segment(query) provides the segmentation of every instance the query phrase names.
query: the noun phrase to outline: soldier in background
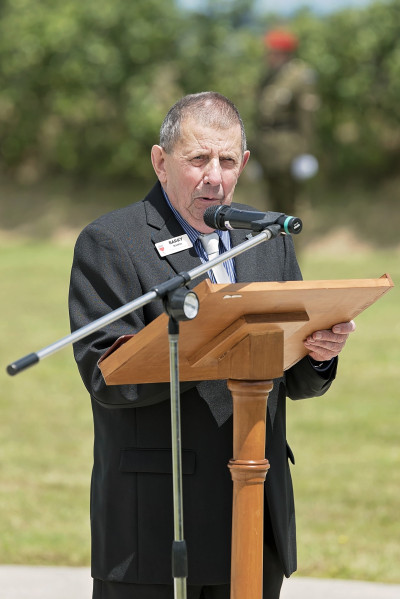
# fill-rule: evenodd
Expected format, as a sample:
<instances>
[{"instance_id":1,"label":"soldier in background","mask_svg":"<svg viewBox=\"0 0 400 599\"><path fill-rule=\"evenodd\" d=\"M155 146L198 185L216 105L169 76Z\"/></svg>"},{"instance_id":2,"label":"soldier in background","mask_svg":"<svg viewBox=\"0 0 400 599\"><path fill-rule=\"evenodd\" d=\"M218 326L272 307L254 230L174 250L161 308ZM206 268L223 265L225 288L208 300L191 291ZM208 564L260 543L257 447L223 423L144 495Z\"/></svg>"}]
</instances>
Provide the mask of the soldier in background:
<instances>
[{"instance_id":1,"label":"soldier in background","mask_svg":"<svg viewBox=\"0 0 400 599\"><path fill-rule=\"evenodd\" d=\"M257 95L257 122L255 150L257 159L262 168L263 176L268 188L268 209L292 215L296 213L296 205L303 181L316 174L318 167L318 162L311 152L314 128L314 116L320 102L315 90L316 74L306 63L295 56L299 40L289 32L281 30L272 30L265 35L264 40L268 70Z\"/></svg>"}]
</instances>

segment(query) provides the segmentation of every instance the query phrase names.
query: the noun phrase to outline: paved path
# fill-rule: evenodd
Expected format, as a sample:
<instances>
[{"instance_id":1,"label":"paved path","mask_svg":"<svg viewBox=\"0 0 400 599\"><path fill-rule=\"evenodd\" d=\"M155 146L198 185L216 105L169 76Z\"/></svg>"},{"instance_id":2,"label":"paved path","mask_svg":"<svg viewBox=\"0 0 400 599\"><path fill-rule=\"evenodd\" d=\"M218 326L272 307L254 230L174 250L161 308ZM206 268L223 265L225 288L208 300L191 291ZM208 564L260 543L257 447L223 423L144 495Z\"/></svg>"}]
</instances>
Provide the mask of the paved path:
<instances>
[{"instance_id":1,"label":"paved path","mask_svg":"<svg viewBox=\"0 0 400 599\"><path fill-rule=\"evenodd\" d=\"M91 592L92 584L88 568L47 567L21 566L0 566L0 599L91 599ZM350 581L304 578L294 576L284 582L281 599L400 599L400 585L395 585Z\"/></svg>"}]
</instances>

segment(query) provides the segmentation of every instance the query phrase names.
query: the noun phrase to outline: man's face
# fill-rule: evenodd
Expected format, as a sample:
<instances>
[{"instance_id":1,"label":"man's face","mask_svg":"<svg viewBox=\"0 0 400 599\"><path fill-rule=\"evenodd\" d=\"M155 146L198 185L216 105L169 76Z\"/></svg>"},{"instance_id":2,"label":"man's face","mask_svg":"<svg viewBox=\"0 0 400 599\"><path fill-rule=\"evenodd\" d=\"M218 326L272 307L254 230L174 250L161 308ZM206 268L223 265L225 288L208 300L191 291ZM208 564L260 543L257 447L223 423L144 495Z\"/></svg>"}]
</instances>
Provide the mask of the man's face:
<instances>
[{"instance_id":1,"label":"man's face","mask_svg":"<svg viewBox=\"0 0 400 599\"><path fill-rule=\"evenodd\" d=\"M242 155L241 148L241 131L239 123L226 130L202 125L189 116L181 122L181 135L172 152L168 154L159 146L154 146L152 152L153 165L161 183L168 196L171 203L187 222L199 231L205 233L213 231L204 223L203 216L205 211L209 206L225 204L229 205L232 201L235 187L239 176L249 158L249 151Z\"/></svg>"}]
</instances>

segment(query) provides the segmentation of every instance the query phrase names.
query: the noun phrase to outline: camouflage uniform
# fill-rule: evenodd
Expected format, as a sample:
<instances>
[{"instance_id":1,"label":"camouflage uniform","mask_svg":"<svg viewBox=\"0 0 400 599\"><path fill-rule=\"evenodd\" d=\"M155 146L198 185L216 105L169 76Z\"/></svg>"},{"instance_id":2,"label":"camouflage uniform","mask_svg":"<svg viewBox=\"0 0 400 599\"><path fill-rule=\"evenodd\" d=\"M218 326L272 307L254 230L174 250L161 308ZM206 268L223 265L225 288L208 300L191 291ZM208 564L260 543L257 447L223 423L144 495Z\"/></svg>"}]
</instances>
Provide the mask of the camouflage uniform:
<instances>
[{"instance_id":1,"label":"camouflage uniform","mask_svg":"<svg viewBox=\"0 0 400 599\"><path fill-rule=\"evenodd\" d=\"M319 102L315 89L316 77L315 72L302 60L293 57L275 70L270 70L260 88L257 103L257 127L256 154L263 171L263 175L268 186L269 208L278 211L294 215L296 200L301 184L291 173L292 160L302 154L310 153L313 134L313 118Z\"/></svg>"}]
</instances>

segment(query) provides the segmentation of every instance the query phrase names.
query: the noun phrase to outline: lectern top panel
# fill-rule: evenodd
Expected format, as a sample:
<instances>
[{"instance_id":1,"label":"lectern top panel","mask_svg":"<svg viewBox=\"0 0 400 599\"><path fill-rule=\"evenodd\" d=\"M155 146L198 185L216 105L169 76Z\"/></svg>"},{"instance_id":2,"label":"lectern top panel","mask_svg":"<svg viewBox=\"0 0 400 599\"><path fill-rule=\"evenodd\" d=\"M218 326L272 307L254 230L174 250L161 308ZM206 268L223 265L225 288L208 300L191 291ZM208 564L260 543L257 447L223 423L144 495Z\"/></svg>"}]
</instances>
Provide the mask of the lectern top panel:
<instances>
[{"instance_id":1,"label":"lectern top panel","mask_svg":"<svg viewBox=\"0 0 400 599\"><path fill-rule=\"evenodd\" d=\"M208 280L201 282L194 290L200 299L200 311L194 320L181 323L179 345L181 380L208 380L226 378L227 374L218 355L218 343L221 351L226 351L228 343L236 342L241 334L245 334L248 322L241 326L243 316L252 315L254 323L259 315L261 331L282 329L284 336L283 369L287 369L307 354L303 341L313 331L330 327L339 322L351 320L376 301L393 286L390 276L384 275L376 279L331 280L246 283L215 285ZM105 357L99 364L107 384L116 384L164 382L169 380L168 319L167 314L162 314L136 335ZM208 351L210 359L206 359Z\"/></svg>"}]
</instances>

